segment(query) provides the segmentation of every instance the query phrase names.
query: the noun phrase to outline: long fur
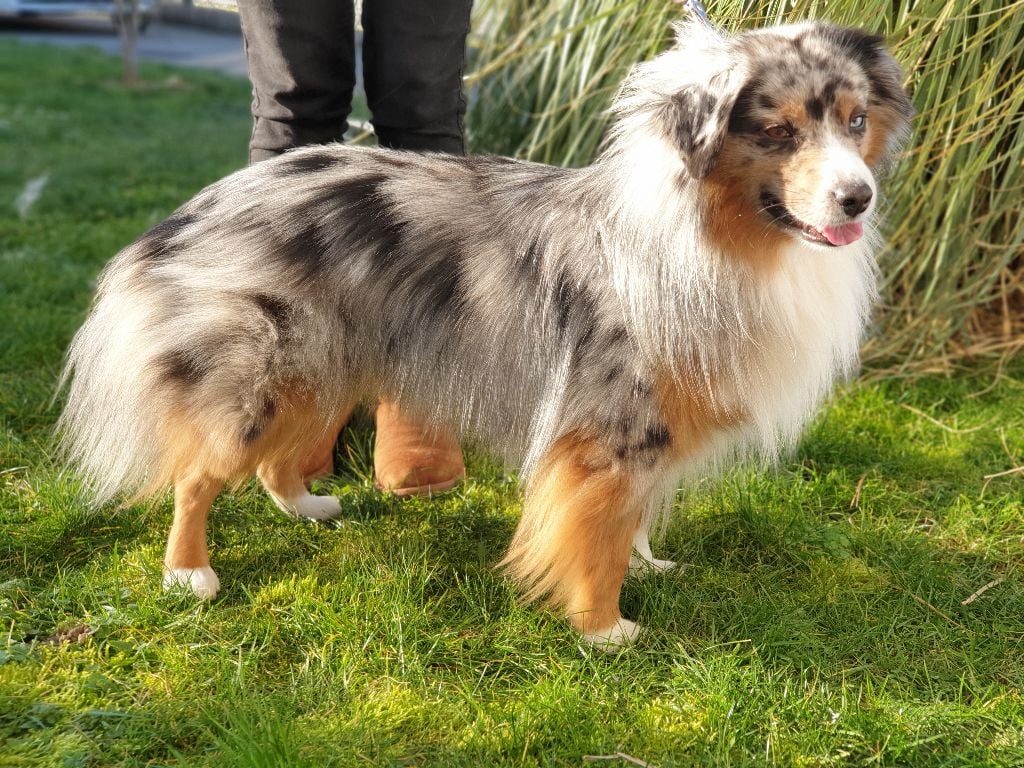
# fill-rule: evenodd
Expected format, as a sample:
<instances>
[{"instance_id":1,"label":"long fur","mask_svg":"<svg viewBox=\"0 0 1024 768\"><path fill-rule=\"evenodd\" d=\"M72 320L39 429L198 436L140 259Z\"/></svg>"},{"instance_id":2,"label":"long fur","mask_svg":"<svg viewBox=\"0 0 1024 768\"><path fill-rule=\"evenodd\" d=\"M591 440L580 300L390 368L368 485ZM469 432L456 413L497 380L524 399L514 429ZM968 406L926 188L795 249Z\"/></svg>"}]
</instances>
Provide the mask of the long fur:
<instances>
[{"instance_id":1,"label":"long fur","mask_svg":"<svg viewBox=\"0 0 1024 768\"><path fill-rule=\"evenodd\" d=\"M531 596L547 594L570 612L596 610L578 599L588 579L613 583L616 607L577 627L604 628L616 616L624 531L644 527L677 484L743 455L771 458L794 440L835 380L852 372L875 292L875 232L869 217L863 240L828 252L781 230L764 210L740 208L744 181L728 172L764 141L742 125L769 104L779 62L805 67L815 78L787 87L806 96L806 113L815 112L814 91L842 81L867 97L872 128L857 150L878 169L899 145L911 112L896 67L875 38L853 30L810 24L724 37L694 24L680 26L678 46L633 71L613 107L616 119L601 157L587 168L564 169L493 157L459 157L328 146L301 149L234 174L206 189L119 254L104 271L91 313L67 353L68 400L60 425L66 450L98 500L149 494L200 475L233 482L274 461L286 466L359 400L385 396L430 419L448 424L521 465L527 491L524 515L505 563ZM615 563L595 578L593 560ZM572 549L582 530L590 543Z\"/></svg>"}]
</instances>

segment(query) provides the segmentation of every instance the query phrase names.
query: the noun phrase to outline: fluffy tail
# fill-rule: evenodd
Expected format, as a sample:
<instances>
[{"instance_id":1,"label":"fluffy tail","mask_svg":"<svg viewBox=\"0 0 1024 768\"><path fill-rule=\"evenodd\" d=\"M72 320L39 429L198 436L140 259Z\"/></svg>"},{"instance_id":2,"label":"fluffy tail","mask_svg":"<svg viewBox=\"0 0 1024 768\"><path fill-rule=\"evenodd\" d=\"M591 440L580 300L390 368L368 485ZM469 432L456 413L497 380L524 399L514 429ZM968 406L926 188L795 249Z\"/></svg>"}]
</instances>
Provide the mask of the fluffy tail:
<instances>
[{"instance_id":1,"label":"fluffy tail","mask_svg":"<svg viewBox=\"0 0 1024 768\"><path fill-rule=\"evenodd\" d=\"M264 293L239 293L237 287L214 290L194 278L159 270L141 258L135 245L114 260L103 275L95 304L69 350L60 386L67 386L67 402L58 424L62 454L77 469L91 495L100 503L122 494L135 499L165 488L185 473L200 470L228 481L252 471L276 412L290 408L276 396L285 373L282 338L288 310L274 298Z\"/></svg>"},{"instance_id":2,"label":"fluffy tail","mask_svg":"<svg viewBox=\"0 0 1024 768\"><path fill-rule=\"evenodd\" d=\"M134 495L148 491L160 475L160 452L156 437L160 430L155 403L161 397L154 391L152 371L154 349L147 347L145 336L151 318L139 298L109 285L97 298L86 321L73 339L59 385L67 388L67 402L57 425L62 456L75 467L91 495L101 504L122 493Z\"/></svg>"}]
</instances>

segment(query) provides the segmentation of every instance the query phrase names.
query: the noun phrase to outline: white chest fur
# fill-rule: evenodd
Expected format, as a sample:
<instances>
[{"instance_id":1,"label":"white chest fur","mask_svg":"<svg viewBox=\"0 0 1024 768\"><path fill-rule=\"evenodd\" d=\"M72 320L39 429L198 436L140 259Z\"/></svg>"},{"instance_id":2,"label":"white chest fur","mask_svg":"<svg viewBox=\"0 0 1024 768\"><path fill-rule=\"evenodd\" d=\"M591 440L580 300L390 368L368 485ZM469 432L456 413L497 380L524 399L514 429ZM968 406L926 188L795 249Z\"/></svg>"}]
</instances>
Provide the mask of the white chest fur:
<instances>
[{"instance_id":1,"label":"white chest fur","mask_svg":"<svg viewBox=\"0 0 1024 768\"><path fill-rule=\"evenodd\" d=\"M765 336L751 347L751 366L747 370L743 393L747 408L759 429L773 433L787 443L796 439L809 418L836 381L854 373L858 364L858 351L875 293L875 274L873 258L867 244L861 244L825 251L820 247L798 244L784 254L781 268L766 285L762 297Z\"/></svg>"},{"instance_id":2,"label":"white chest fur","mask_svg":"<svg viewBox=\"0 0 1024 768\"><path fill-rule=\"evenodd\" d=\"M715 383L715 401L728 412L743 414L741 425L716 435L683 474L707 473L709 466L745 456L774 460L780 451L792 446L836 381L855 373L858 363L858 351L876 292L874 259L869 245L861 243L831 250L796 243L783 257L780 269L767 279L746 280L731 289L743 298L732 304L739 330L715 341L728 347L704 354L704 360L713 360L719 375L707 377Z\"/></svg>"}]
</instances>

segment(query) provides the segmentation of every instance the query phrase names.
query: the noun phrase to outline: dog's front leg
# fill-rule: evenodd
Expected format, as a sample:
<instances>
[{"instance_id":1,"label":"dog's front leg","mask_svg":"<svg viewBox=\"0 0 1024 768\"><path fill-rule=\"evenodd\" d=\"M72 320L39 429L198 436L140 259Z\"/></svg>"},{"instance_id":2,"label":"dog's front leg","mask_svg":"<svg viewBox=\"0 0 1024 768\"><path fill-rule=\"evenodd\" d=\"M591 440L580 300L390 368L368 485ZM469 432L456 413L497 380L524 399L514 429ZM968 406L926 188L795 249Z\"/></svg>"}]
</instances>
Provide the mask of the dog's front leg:
<instances>
[{"instance_id":1,"label":"dog's front leg","mask_svg":"<svg viewBox=\"0 0 1024 768\"><path fill-rule=\"evenodd\" d=\"M650 545L650 529L655 517L655 509L647 511L641 518L640 523L634 535L632 547L633 552L630 558L629 567L629 573L641 576L650 573L658 573L668 571L677 567L677 562L670 560L655 558Z\"/></svg>"},{"instance_id":2,"label":"dog's front leg","mask_svg":"<svg viewBox=\"0 0 1024 768\"><path fill-rule=\"evenodd\" d=\"M590 643L603 650L614 650L633 641L640 630L636 624L620 616L619 595L627 571L635 532L640 522L643 503L636 476L612 457L599 441L569 435L557 441L544 457L527 489L522 518L507 556L503 563L524 588L529 597L543 597L563 612Z\"/></svg>"}]
</instances>

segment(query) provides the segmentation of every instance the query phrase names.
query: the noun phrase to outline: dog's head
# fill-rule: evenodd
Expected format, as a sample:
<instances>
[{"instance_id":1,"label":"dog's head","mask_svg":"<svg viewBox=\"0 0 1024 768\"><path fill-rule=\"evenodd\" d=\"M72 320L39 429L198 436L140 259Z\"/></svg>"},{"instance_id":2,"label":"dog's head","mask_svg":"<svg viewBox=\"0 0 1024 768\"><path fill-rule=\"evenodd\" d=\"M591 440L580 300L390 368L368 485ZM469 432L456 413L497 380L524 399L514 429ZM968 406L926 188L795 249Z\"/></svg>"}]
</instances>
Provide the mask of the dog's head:
<instances>
[{"instance_id":1,"label":"dog's head","mask_svg":"<svg viewBox=\"0 0 1024 768\"><path fill-rule=\"evenodd\" d=\"M759 30L727 37L694 23L679 25L677 48L638 68L624 97L636 107L646 101L646 124L678 153L688 177L701 183L717 210L711 211L724 238L735 241L745 227L750 240L796 238L827 248L845 245L858 240L878 198L874 171L890 159L906 136L913 109L901 82L901 69L883 47L881 38L861 31L816 22Z\"/></svg>"}]
</instances>

